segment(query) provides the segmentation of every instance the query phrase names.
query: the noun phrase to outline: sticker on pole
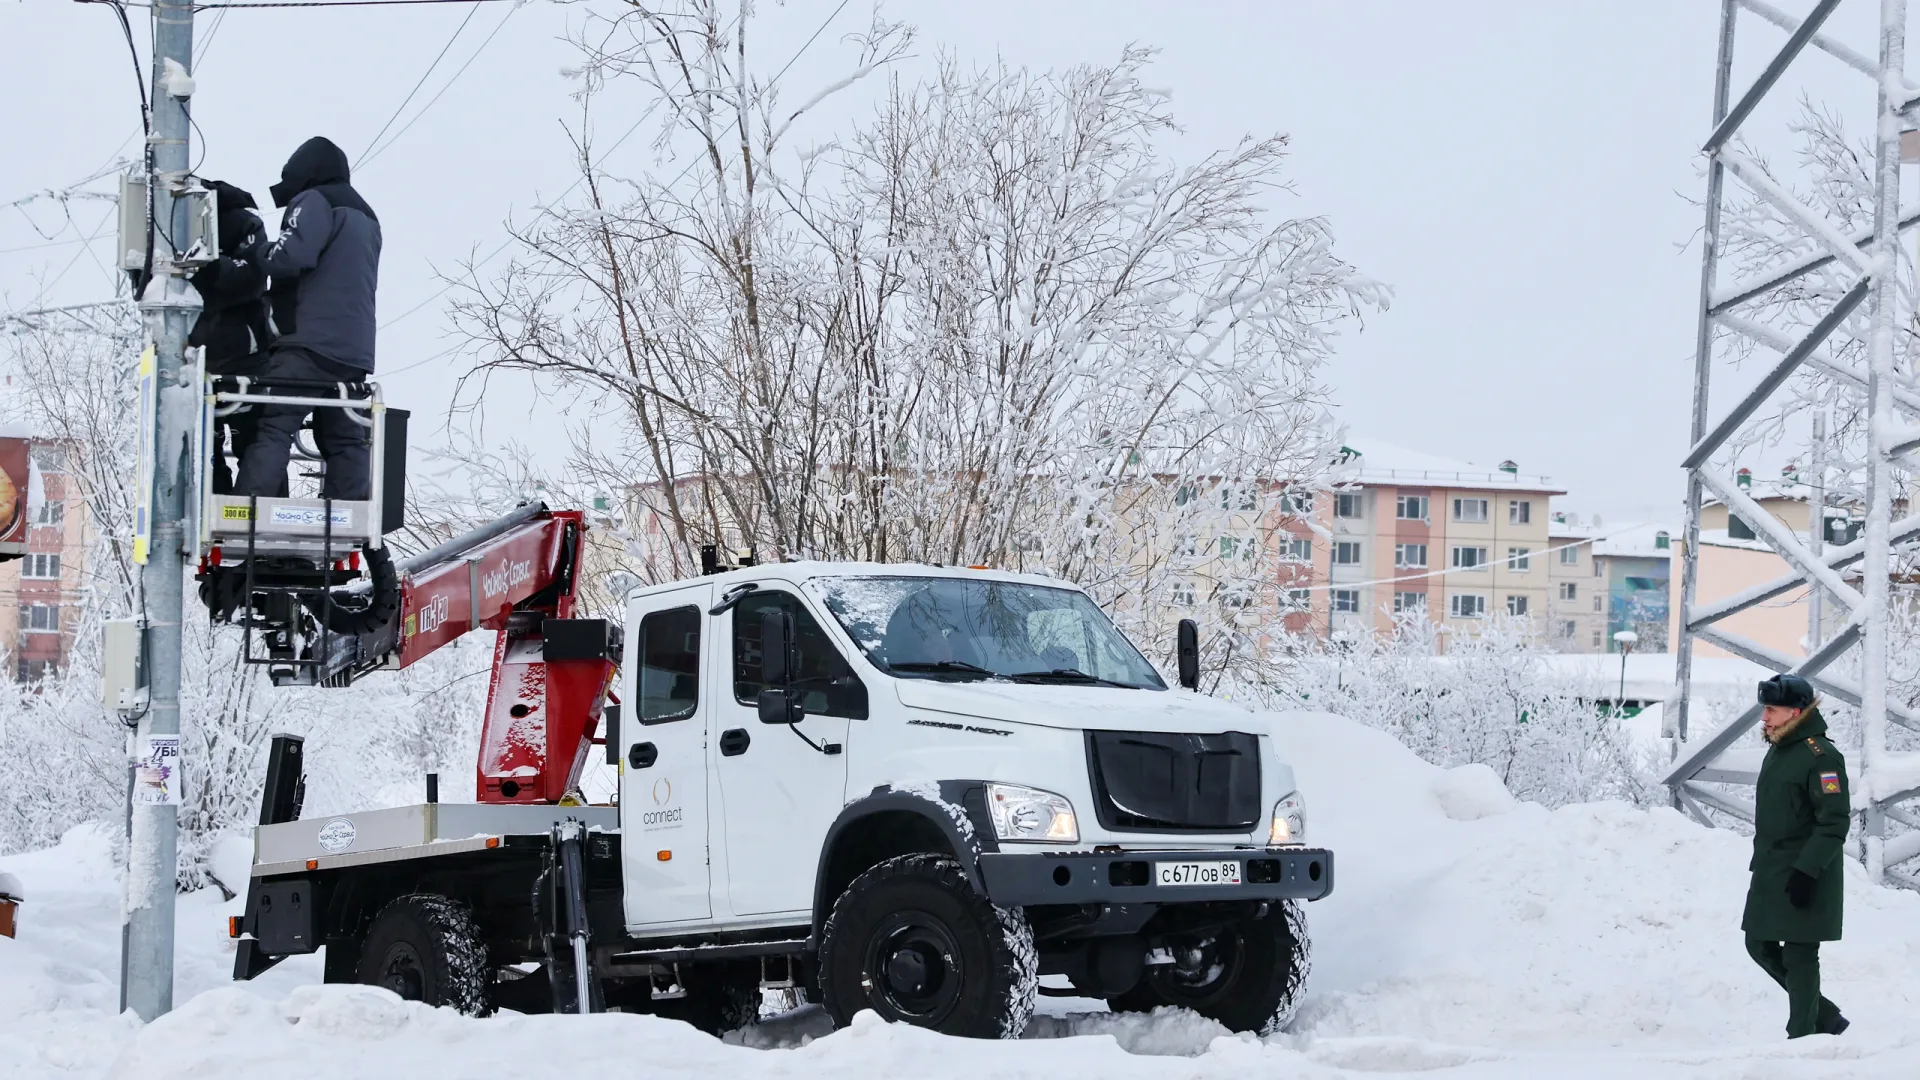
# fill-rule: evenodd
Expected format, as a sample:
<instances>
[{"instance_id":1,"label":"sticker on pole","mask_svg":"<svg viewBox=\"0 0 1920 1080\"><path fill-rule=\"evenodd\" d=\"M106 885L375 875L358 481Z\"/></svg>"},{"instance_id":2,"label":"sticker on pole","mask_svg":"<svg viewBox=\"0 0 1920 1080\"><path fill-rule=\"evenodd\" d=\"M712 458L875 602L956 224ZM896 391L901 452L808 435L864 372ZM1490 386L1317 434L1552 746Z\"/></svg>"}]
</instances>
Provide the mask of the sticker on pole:
<instances>
[{"instance_id":1,"label":"sticker on pole","mask_svg":"<svg viewBox=\"0 0 1920 1080\"><path fill-rule=\"evenodd\" d=\"M134 764L133 801L136 805L179 805L181 801L181 744L179 735L149 735L144 737L139 755Z\"/></svg>"},{"instance_id":2,"label":"sticker on pole","mask_svg":"<svg viewBox=\"0 0 1920 1080\"><path fill-rule=\"evenodd\" d=\"M138 405L137 457L134 478L134 534L132 538L132 557L135 564L147 564L151 543L152 521L152 495L156 432L156 349L150 342L140 356L137 369Z\"/></svg>"}]
</instances>

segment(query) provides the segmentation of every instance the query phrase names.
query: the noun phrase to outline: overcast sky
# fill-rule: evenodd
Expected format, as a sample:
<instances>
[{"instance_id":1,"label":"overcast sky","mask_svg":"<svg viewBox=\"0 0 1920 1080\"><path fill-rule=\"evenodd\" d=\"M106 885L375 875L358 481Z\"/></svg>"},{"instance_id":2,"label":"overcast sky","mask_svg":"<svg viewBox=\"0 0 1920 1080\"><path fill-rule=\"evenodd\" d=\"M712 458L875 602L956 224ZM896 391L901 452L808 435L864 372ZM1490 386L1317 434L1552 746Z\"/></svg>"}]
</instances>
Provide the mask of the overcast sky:
<instances>
[{"instance_id":1,"label":"overcast sky","mask_svg":"<svg viewBox=\"0 0 1920 1080\"><path fill-rule=\"evenodd\" d=\"M1188 160L1251 133L1291 135L1293 196L1277 196L1276 214L1328 217L1342 257L1395 289L1394 305L1342 339L1329 373L1341 419L1357 431L1428 453L1490 465L1508 457L1570 489L1561 505L1622 519L1678 518L1698 275L1696 150L1706 131L1718 4L1710 0L1351 0L1185 3L1106 0L892 0L884 12L921 28L910 72L946 48L962 59L1049 67L1113 59L1128 42L1159 47L1154 83L1169 87L1184 131L1169 148ZM200 13L196 108L199 172L264 193L293 145L325 133L358 158L463 21L471 20L389 134L403 132L354 177L384 221L379 368L390 400L416 407L416 430L440 427L453 375L438 275L500 246L503 222L560 193L573 181L563 124L578 115L561 68L574 61L563 36L583 8L535 0L523 6L501 3ZM136 148L137 106L128 47L110 10L59 0L0 0L9 102L0 136L0 205L43 188L63 188ZM38 201L0 212L0 311L98 298L110 292L110 203ZM795 98L846 69L844 34L865 25L868 0L799 0L767 8L757 45L763 59L799 56L786 79ZM1807 56L1785 90L1870 109L1871 85L1822 55ZM488 435L536 443L555 421L504 383L486 414ZM1748 19L1739 87L1785 36ZM1872 4L1851 4L1829 25L1870 54ZM638 135L614 156L615 172L662 168ZM831 130L860 102L814 117L815 136ZM603 146L632 122L600 116ZM143 64L148 48L144 11L132 12Z\"/></svg>"}]
</instances>

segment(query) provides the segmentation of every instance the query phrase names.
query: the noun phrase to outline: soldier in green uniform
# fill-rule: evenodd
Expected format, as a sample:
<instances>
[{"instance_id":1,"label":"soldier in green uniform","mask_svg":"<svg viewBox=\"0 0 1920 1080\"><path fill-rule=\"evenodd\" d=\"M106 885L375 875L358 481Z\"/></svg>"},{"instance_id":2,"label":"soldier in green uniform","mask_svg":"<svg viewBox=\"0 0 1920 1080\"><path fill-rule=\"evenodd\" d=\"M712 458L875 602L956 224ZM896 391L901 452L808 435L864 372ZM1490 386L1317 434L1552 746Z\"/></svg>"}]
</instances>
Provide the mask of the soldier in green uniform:
<instances>
[{"instance_id":1,"label":"soldier in green uniform","mask_svg":"<svg viewBox=\"0 0 1920 1080\"><path fill-rule=\"evenodd\" d=\"M1843 757L1829 740L1809 682L1795 675L1778 675L1759 684L1765 737L1771 745L1758 775L1751 881L1742 923L1749 955L1789 996L1788 1038L1820 1033L1838 1035L1849 1025L1838 1008L1820 994L1818 943L1842 938L1843 884L1842 848L1850 823L1849 787Z\"/></svg>"}]
</instances>

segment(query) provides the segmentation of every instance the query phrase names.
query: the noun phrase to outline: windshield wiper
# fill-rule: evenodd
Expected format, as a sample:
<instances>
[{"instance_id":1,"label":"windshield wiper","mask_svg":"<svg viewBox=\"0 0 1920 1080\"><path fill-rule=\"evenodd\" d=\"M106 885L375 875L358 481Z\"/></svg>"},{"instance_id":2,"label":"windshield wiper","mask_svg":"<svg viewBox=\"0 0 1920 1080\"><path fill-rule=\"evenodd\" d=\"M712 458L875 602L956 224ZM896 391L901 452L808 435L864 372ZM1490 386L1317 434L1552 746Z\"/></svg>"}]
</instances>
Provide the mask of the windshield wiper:
<instances>
[{"instance_id":1,"label":"windshield wiper","mask_svg":"<svg viewBox=\"0 0 1920 1080\"><path fill-rule=\"evenodd\" d=\"M945 661L911 661L891 662L886 665L890 670L903 672L941 674L957 674L984 677L1002 677L1000 673L965 661L943 660Z\"/></svg>"},{"instance_id":2,"label":"windshield wiper","mask_svg":"<svg viewBox=\"0 0 1920 1080\"><path fill-rule=\"evenodd\" d=\"M1140 685L1111 680L1091 675L1074 668L1056 668L1050 670L1015 673L1004 676L1015 681L1040 682L1054 682L1105 686L1118 688L1141 689Z\"/></svg>"}]
</instances>

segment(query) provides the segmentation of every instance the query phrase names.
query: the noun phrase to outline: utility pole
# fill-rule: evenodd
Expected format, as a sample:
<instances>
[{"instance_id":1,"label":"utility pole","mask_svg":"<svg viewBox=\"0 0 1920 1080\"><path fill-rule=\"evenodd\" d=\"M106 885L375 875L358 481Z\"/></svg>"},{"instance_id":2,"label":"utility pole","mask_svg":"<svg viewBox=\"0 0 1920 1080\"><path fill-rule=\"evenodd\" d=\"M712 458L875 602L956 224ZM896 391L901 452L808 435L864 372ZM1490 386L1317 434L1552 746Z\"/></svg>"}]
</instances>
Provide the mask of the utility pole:
<instances>
[{"instance_id":1,"label":"utility pole","mask_svg":"<svg viewBox=\"0 0 1920 1080\"><path fill-rule=\"evenodd\" d=\"M179 735L185 522L193 408L185 407L199 391L189 380L185 359L186 339L201 303L186 279L173 241L187 246L191 229L187 202L174 197L190 170L187 101L168 92L183 88L169 72L170 61L181 75L192 71L193 0L152 0L153 35L149 188L154 221L153 271L139 302L154 346L152 393L142 399L154 437L149 445L151 485L145 493L147 544L140 576L149 703L139 725L136 747L151 746L150 736ZM122 959L126 1006L148 1022L172 1009L178 807L163 800L132 805L126 895L126 944Z\"/></svg>"}]
</instances>

